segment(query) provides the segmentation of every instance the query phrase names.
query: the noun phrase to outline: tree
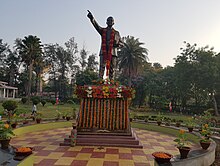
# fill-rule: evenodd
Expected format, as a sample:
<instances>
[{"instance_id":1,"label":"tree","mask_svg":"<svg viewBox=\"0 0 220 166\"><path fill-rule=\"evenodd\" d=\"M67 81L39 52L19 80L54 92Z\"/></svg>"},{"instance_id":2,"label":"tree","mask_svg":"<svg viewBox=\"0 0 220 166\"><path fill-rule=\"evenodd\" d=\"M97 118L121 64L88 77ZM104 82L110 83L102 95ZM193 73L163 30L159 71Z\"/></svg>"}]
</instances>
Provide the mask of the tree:
<instances>
[{"instance_id":1,"label":"tree","mask_svg":"<svg viewBox=\"0 0 220 166\"><path fill-rule=\"evenodd\" d=\"M76 84L79 85L83 86L84 85L91 85L94 83L91 81L99 79L98 78L98 73L90 70L86 70L84 71L79 71L76 75Z\"/></svg>"},{"instance_id":2,"label":"tree","mask_svg":"<svg viewBox=\"0 0 220 166\"><path fill-rule=\"evenodd\" d=\"M96 54L91 54L90 56L89 54L88 60L87 69L93 71L97 71L98 66L98 62L96 60Z\"/></svg>"},{"instance_id":3,"label":"tree","mask_svg":"<svg viewBox=\"0 0 220 166\"><path fill-rule=\"evenodd\" d=\"M28 98L28 101L30 101L31 90L32 78L33 67L34 63L39 56L41 56L42 52L42 47L41 43L40 38L36 37L38 36L28 35L30 36L25 36L23 40L16 40L16 48L18 49L19 53L21 56L22 60L28 67L28 88L27 94Z\"/></svg>"},{"instance_id":4,"label":"tree","mask_svg":"<svg viewBox=\"0 0 220 166\"><path fill-rule=\"evenodd\" d=\"M57 97L58 88L57 79L59 75L58 69L59 67L57 66L59 66L56 52L58 45L59 44L46 44L44 48L44 52L46 59L45 58L46 63L50 64L49 65L48 69L49 75L50 90L54 91L55 93L55 97Z\"/></svg>"},{"instance_id":5,"label":"tree","mask_svg":"<svg viewBox=\"0 0 220 166\"><path fill-rule=\"evenodd\" d=\"M141 46L145 43L140 43L138 38L136 39L132 36L128 36L123 38L124 42L125 40L125 45L119 52L118 59L119 57L119 70L122 71L122 74L128 76L129 80L129 86L131 86L131 81L133 76L136 76L143 67L143 65L146 61L148 52L149 51L145 48Z\"/></svg>"},{"instance_id":6,"label":"tree","mask_svg":"<svg viewBox=\"0 0 220 166\"><path fill-rule=\"evenodd\" d=\"M5 61L7 66L6 68L7 72L6 74L8 79L7 82L8 82L10 86L14 86L17 82L17 78L19 74L19 69L20 59L19 55L14 51L13 53L10 49L9 51L9 54L7 56Z\"/></svg>"},{"instance_id":7,"label":"tree","mask_svg":"<svg viewBox=\"0 0 220 166\"><path fill-rule=\"evenodd\" d=\"M220 85L220 74L219 76L220 71L218 57L219 59L220 54L216 54L213 50L213 48L209 48L207 45L206 47L204 47L197 49L196 56L195 54L193 63L196 73L194 81L197 88L210 95L212 101L216 116L219 116L218 108L216 98L215 96L217 95L220 89L219 87Z\"/></svg>"},{"instance_id":8,"label":"tree","mask_svg":"<svg viewBox=\"0 0 220 166\"><path fill-rule=\"evenodd\" d=\"M88 51L87 52L84 46L83 47L81 51L80 50L80 55L79 62L81 66L81 69L83 72L87 64L86 59L87 59Z\"/></svg>"},{"instance_id":9,"label":"tree","mask_svg":"<svg viewBox=\"0 0 220 166\"><path fill-rule=\"evenodd\" d=\"M34 66L34 70L36 74L36 95L40 95L42 93L42 89L43 79L42 77L45 72L47 72L49 66L50 66L47 62L46 60L45 62L45 56L39 56L35 61Z\"/></svg>"},{"instance_id":10,"label":"tree","mask_svg":"<svg viewBox=\"0 0 220 166\"><path fill-rule=\"evenodd\" d=\"M0 39L0 60L1 58L0 65L0 80L3 81L7 81L6 78L7 80L6 71L6 59L9 49L9 47L7 43L3 43L3 41L4 40Z\"/></svg>"},{"instance_id":11,"label":"tree","mask_svg":"<svg viewBox=\"0 0 220 166\"><path fill-rule=\"evenodd\" d=\"M192 45L191 45L188 43L184 42L185 46L186 44L186 49L180 48L181 52L182 51L180 56L179 54L175 60L175 79L176 91L181 107L180 109L184 111L186 109L187 101L188 100L190 99L190 91L192 88L192 81L193 77L192 73L194 72L194 67L193 69L192 62L193 58L196 53L196 44Z\"/></svg>"},{"instance_id":12,"label":"tree","mask_svg":"<svg viewBox=\"0 0 220 166\"><path fill-rule=\"evenodd\" d=\"M74 38L70 38L65 44L65 47L59 46L61 45L55 44L45 45L45 49L44 47L46 59L47 62L50 66L48 70L50 75L49 80L53 80L53 85L54 83L53 89L55 92L56 97L57 97L57 93L59 90L59 96L60 98L65 100L68 96L68 92L67 92L69 88L68 84L69 82L68 76L70 75L74 75L75 69L75 63L77 59L76 57L76 53L78 52L77 48L77 44L75 43Z\"/></svg>"}]
</instances>

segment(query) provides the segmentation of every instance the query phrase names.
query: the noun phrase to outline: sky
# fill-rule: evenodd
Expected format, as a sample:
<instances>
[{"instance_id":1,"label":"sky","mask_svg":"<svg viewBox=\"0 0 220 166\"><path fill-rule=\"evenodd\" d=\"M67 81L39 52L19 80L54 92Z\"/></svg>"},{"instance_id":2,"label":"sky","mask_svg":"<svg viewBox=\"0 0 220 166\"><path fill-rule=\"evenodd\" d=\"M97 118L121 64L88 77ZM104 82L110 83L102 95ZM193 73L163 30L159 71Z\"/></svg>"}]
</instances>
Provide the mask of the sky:
<instances>
[{"instance_id":1,"label":"sky","mask_svg":"<svg viewBox=\"0 0 220 166\"><path fill-rule=\"evenodd\" d=\"M185 41L191 44L197 43L198 47L203 47L207 45L214 48L214 52L220 52L220 0L112 0L110 1L98 0L20 0L1 0L0 7L0 39L7 43L12 47L16 38L24 38L24 36L35 35L41 39L42 44L58 43L62 45L72 37L74 37L80 50L84 45L90 54L95 53L98 55L100 49L101 41L100 35L96 31L87 17L87 10L90 10L101 27L106 27L106 20L108 16L113 16L115 23L114 28L120 32L121 37L130 35L140 39L138 40L144 43L144 47L148 49L148 54L149 62L153 63L158 62L164 67L171 66L175 63L174 58L180 54L180 48L186 46L182 43Z\"/></svg>"}]
</instances>

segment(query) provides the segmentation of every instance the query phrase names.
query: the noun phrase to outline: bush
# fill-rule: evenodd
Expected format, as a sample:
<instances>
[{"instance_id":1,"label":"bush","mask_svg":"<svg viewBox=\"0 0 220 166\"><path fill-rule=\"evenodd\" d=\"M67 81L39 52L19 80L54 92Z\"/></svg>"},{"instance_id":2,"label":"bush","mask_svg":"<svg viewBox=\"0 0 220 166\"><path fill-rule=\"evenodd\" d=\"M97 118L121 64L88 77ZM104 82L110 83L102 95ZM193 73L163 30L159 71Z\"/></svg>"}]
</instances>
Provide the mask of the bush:
<instances>
[{"instance_id":1,"label":"bush","mask_svg":"<svg viewBox=\"0 0 220 166\"><path fill-rule=\"evenodd\" d=\"M56 100L51 100L49 101L53 104L51 105L54 105L56 104Z\"/></svg>"},{"instance_id":2,"label":"bush","mask_svg":"<svg viewBox=\"0 0 220 166\"><path fill-rule=\"evenodd\" d=\"M46 103L46 101L45 100L41 100L41 104L44 106Z\"/></svg>"},{"instance_id":3,"label":"bush","mask_svg":"<svg viewBox=\"0 0 220 166\"><path fill-rule=\"evenodd\" d=\"M35 96L31 98L32 103L35 105L39 104L40 102L40 97L36 96Z\"/></svg>"},{"instance_id":4,"label":"bush","mask_svg":"<svg viewBox=\"0 0 220 166\"><path fill-rule=\"evenodd\" d=\"M28 99L25 97L24 96L21 100L21 101L24 105L26 103Z\"/></svg>"},{"instance_id":5,"label":"bush","mask_svg":"<svg viewBox=\"0 0 220 166\"><path fill-rule=\"evenodd\" d=\"M72 100L68 100L67 103L70 104L74 104L75 106L75 102Z\"/></svg>"},{"instance_id":6,"label":"bush","mask_svg":"<svg viewBox=\"0 0 220 166\"><path fill-rule=\"evenodd\" d=\"M18 103L16 101L12 100L6 100L8 101L4 101L2 105L4 109L6 109L8 111L13 111L18 107Z\"/></svg>"},{"instance_id":7,"label":"bush","mask_svg":"<svg viewBox=\"0 0 220 166\"><path fill-rule=\"evenodd\" d=\"M209 112L212 116L215 116L215 110L212 108L210 108L205 111Z\"/></svg>"}]
</instances>

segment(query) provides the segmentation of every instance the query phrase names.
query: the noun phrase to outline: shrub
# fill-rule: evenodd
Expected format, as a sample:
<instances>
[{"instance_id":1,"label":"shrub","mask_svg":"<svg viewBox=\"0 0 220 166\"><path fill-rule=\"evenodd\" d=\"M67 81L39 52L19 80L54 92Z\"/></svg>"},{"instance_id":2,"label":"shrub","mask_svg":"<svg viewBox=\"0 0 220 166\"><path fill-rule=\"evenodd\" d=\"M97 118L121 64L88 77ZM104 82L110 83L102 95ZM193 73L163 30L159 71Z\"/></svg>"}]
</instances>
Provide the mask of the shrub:
<instances>
[{"instance_id":1,"label":"shrub","mask_svg":"<svg viewBox=\"0 0 220 166\"><path fill-rule=\"evenodd\" d=\"M74 120L76 117L76 110L77 109L73 108L72 117Z\"/></svg>"},{"instance_id":2,"label":"shrub","mask_svg":"<svg viewBox=\"0 0 220 166\"><path fill-rule=\"evenodd\" d=\"M28 99L25 97L24 96L21 100L21 101L24 105L26 103Z\"/></svg>"},{"instance_id":3,"label":"shrub","mask_svg":"<svg viewBox=\"0 0 220 166\"><path fill-rule=\"evenodd\" d=\"M6 109L8 111L13 111L18 107L18 103L16 101L10 100L6 100L8 101L4 101L2 105L4 109Z\"/></svg>"},{"instance_id":4,"label":"shrub","mask_svg":"<svg viewBox=\"0 0 220 166\"><path fill-rule=\"evenodd\" d=\"M31 98L32 103L35 105L39 104L40 102L40 98L37 96L35 96Z\"/></svg>"},{"instance_id":5,"label":"shrub","mask_svg":"<svg viewBox=\"0 0 220 166\"><path fill-rule=\"evenodd\" d=\"M5 110L6 110L6 113L8 117L8 121L10 122L12 116L15 114L16 110L14 110L18 107L18 103L16 101L10 100L6 100L8 101L4 101L2 105Z\"/></svg>"},{"instance_id":6,"label":"shrub","mask_svg":"<svg viewBox=\"0 0 220 166\"><path fill-rule=\"evenodd\" d=\"M50 101L54 106L56 104L56 100L50 100Z\"/></svg>"},{"instance_id":7,"label":"shrub","mask_svg":"<svg viewBox=\"0 0 220 166\"><path fill-rule=\"evenodd\" d=\"M67 103L70 104L74 104L75 106L75 102L72 100L68 100Z\"/></svg>"},{"instance_id":8,"label":"shrub","mask_svg":"<svg viewBox=\"0 0 220 166\"><path fill-rule=\"evenodd\" d=\"M213 117L215 114L215 110L212 108L210 108L205 111L209 112L209 115L210 113Z\"/></svg>"},{"instance_id":9,"label":"shrub","mask_svg":"<svg viewBox=\"0 0 220 166\"><path fill-rule=\"evenodd\" d=\"M41 100L41 104L44 106L46 103L46 101L45 100Z\"/></svg>"}]
</instances>

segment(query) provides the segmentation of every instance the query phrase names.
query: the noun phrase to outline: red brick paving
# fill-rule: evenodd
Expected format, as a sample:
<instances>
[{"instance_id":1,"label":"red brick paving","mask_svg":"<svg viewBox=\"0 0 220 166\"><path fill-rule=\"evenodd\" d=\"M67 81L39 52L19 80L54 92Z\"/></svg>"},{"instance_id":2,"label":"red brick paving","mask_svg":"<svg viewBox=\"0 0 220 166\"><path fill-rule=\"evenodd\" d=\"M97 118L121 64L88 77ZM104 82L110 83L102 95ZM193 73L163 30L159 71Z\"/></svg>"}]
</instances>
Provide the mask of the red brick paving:
<instances>
[{"instance_id":1,"label":"red brick paving","mask_svg":"<svg viewBox=\"0 0 220 166\"><path fill-rule=\"evenodd\" d=\"M174 137L154 132L138 129L134 129L134 130L140 141L143 145L143 149L122 148L114 147L104 147L104 149L98 149L98 147L87 146L85 147L80 146L72 147L62 147L58 144L64 141L63 140L66 136L70 134L71 128L60 128L62 129L57 129L39 132L30 133L30 134L13 138L11 144L16 147L25 146L34 147L34 165L39 166L44 166L60 165L64 160L65 164L77 166L119 166L123 165L132 166L143 166L154 165L154 160L151 154L156 151L165 151L173 155L180 154L175 146Z\"/></svg>"}]
</instances>

